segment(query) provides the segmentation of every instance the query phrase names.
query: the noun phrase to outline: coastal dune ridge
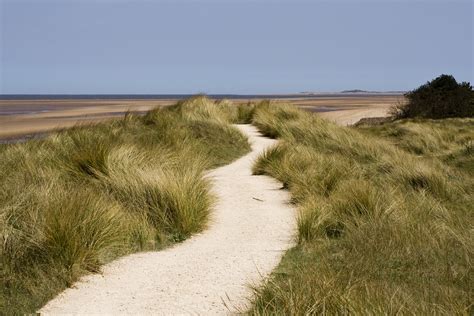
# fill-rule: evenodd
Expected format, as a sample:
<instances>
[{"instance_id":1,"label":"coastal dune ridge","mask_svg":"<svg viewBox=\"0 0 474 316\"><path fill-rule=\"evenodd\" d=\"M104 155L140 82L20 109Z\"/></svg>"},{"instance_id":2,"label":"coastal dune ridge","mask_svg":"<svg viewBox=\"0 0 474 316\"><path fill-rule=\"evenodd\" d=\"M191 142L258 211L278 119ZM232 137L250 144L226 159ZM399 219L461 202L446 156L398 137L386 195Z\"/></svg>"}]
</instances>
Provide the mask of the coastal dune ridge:
<instances>
[{"instance_id":1,"label":"coastal dune ridge","mask_svg":"<svg viewBox=\"0 0 474 316\"><path fill-rule=\"evenodd\" d=\"M122 117L128 112L142 114L156 107L164 107L172 105L187 95L139 96L135 95L125 96L110 95L72 96L55 96L5 95L0 97L0 142L5 143L26 140L49 131L72 127L78 124L98 123L104 120ZM230 97L232 102L236 104L241 104L258 101L267 98L288 102L309 111L320 113L323 117L331 119L344 120L347 125L363 117L384 116L389 107L403 100L403 95L394 93L359 94L355 93L337 93L339 94L299 95L219 95L220 98Z\"/></svg>"}]
</instances>

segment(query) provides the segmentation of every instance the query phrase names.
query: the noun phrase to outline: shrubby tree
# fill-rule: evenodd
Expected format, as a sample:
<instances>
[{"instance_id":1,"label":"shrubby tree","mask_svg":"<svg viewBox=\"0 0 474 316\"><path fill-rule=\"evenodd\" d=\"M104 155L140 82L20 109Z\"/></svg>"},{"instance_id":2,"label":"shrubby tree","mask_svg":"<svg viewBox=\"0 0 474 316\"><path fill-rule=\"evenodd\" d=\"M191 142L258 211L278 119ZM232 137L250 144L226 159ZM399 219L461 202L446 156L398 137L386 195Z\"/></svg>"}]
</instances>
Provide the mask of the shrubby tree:
<instances>
[{"instance_id":1,"label":"shrubby tree","mask_svg":"<svg viewBox=\"0 0 474 316\"><path fill-rule=\"evenodd\" d=\"M469 82L458 83L453 76L444 74L411 91L406 93L407 103L396 105L391 112L398 118L408 118L419 117L436 119L454 117L474 117L474 92Z\"/></svg>"}]
</instances>

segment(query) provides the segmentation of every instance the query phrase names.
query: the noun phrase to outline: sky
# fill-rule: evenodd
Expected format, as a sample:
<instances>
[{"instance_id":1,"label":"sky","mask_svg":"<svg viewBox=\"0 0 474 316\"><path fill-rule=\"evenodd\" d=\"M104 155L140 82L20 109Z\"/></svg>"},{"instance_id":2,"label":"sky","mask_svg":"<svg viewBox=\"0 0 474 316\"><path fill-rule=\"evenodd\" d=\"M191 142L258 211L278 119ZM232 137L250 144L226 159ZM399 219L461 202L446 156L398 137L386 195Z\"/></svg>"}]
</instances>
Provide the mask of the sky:
<instances>
[{"instance_id":1,"label":"sky","mask_svg":"<svg viewBox=\"0 0 474 316\"><path fill-rule=\"evenodd\" d=\"M180 94L195 93L228 94L293 93L305 91L325 92L349 89L378 90L410 90L443 73L452 74L459 81L473 81L473 2L450 0L386 0L371 1L339 0L327 1L273 0L161 0L0 0L0 94Z\"/></svg>"}]
</instances>

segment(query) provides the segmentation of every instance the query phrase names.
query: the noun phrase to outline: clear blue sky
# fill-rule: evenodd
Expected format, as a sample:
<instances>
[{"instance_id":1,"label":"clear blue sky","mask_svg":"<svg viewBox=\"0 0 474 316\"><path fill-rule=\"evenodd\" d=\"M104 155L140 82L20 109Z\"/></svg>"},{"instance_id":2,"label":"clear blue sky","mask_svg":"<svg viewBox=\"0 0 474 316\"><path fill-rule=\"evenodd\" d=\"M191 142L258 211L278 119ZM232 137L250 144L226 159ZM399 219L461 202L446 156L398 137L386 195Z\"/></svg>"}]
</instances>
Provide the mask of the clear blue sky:
<instances>
[{"instance_id":1,"label":"clear blue sky","mask_svg":"<svg viewBox=\"0 0 474 316\"><path fill-rule=\"evenodd\" d=\"M81 0L1 0L0 93L68 93L72 94L125 93L287 93L305 91L337 91L345 89L388 90L400 90L411 89L442 73L452 74L460 81L473 81L473 5L471 1L441 0L358 1L242 0L227 1L157 0Z\"/></svg>"}]
</instances>

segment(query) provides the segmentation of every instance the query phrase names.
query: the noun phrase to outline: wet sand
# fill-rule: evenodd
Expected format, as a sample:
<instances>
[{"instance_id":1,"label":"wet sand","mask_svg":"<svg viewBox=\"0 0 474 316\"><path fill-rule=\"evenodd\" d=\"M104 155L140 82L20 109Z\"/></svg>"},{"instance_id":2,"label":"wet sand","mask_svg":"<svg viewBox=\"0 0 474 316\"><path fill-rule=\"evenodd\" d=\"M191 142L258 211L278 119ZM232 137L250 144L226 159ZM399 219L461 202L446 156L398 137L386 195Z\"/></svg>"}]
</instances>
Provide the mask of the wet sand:
<instances>
[{"instance_id":1,"label":"wet sand","mask_svg":"<svg viewBox=\"0 0 474 316\"><path fill-rule=\"evenodd\" d=\"M114 118L121 117L128 111L135 113L143 113L156 107L174 104L177 100L0 100L0 139L13 139L33 134L70 127L79 124L92 123Z\"/></svg>"},{"instance_id":2,"label":"wet sand","mask_svg":"<svg viewBox=\"0 0 474 316\"><path fill-rule=\"evenodd\" d=\"M43 133L53 130L67 128L79 124L88 124L121 117L128 111L135 113L143 113L156 107L167 106L176 103L178 99L129 99L125 100L121 99L63 99L65 100L56 99L52 100L0 100L0 143L9 142L33 137L39 133ZM306 110L316 112L323 117L340 122L344 125L352 124L364 117L385 116L389 107L404 99L399 95L348 96L321 96L285 99L284 102L289 102ZM251 101L255 101L259 99L231 99L236 103L245 103Z\"/></svg>"}]
</instances>

